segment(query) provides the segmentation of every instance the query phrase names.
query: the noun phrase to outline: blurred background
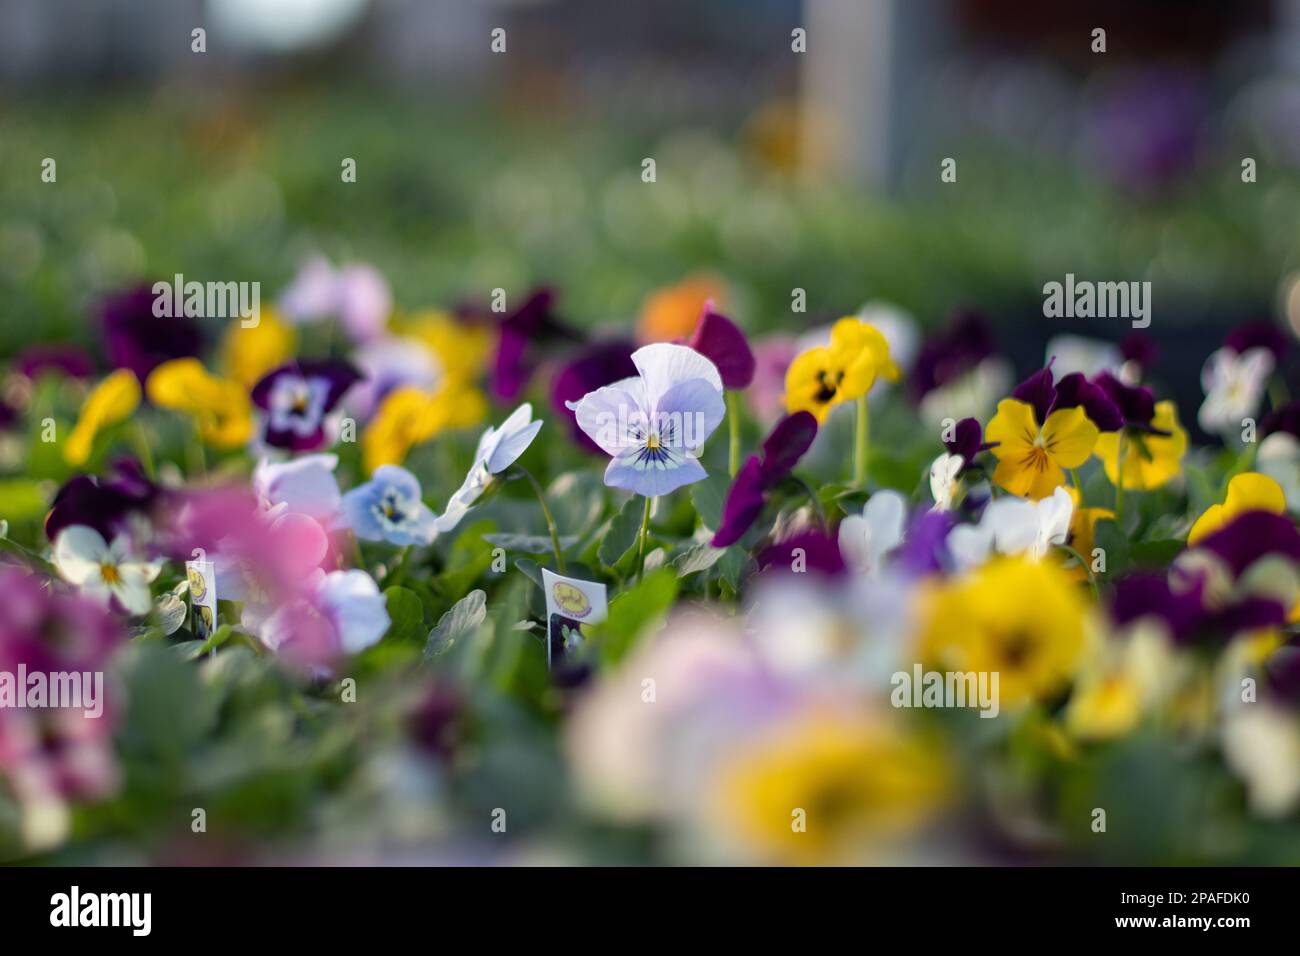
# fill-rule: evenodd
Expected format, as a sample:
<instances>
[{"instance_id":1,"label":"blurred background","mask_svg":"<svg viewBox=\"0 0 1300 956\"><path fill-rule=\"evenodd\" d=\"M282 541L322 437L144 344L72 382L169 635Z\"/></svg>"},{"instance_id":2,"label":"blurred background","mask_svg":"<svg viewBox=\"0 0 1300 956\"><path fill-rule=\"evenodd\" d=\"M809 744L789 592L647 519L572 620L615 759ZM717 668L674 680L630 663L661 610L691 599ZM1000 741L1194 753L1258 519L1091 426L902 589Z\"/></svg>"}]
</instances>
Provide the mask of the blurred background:
<instances>
[{"instance_id":1,"label":"blurred background","mask_svg":"<svg viewBox=\"0 0 1300 956\"><path fill-rule=\"evenodd\" d=\"M0 350L7 354L32 341L84 340L95 301L124 284L182 273L191 279L260 280L267 301L311 254L372 262L390 278L400 308L486 299L492 289L555 284L565 316L591 326L630 325L654 289L693 276L715 284L742 326L796 332L876 299L892 300L930 328L964 305L985 310L1022 369L1039 362L1048 337L1069 330L1116 340L1129 329L1123 320L1044 320L1042 283L1063 278L1153 282L1154 325L1174 392L1195 401L1198 366L1232 322L1265 316L1300 326L1300 0L1174 0L1049 5L1029 0L430 0L0 0ZM808 313L791 315L791 289L807 290ZM41 182L44 158L57 160L57 184ZM957 182L940 181L943 159L956 159ZM656 183L641 181L643 158L656 159ZM341 181L343 159L356 160L357 182ZM1243 183L1244 158L1256 162L1257 182ZM494 29L505 30L505 53L491 50ZM1105 53L1092 52L1096 27L1105 29ZM205 52L194 52L193 29L203 28Z\"/></svg>"}]
</instances>

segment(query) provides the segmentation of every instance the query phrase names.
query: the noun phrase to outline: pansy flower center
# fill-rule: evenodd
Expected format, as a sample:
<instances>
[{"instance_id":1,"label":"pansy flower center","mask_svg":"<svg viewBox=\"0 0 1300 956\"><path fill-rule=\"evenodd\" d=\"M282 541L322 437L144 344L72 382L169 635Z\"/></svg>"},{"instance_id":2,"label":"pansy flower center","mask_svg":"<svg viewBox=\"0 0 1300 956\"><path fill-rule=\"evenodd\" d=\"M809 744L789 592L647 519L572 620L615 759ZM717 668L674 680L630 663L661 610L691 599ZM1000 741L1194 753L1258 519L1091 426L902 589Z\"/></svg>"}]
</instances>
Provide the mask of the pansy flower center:
<instances>
[{"instance_id":1,"label":"pansy flower center","mask_svg":"<svg viewBox=\"0 0 1300 956\"><path fill-rule=\"evenodd\" d=\"M833 372L828 369L817 372L817 378L819 388L814 397L818 403L828 403L834 399L844 378L845 372L841 370Z\"/></svg>"},{"instance_id":2,"label":"pansy flower center","mask_svg":"<svg viewBox=\"0 0 1300 956\"><path fill-rule=\"evenodd\" d=\"M100 564L100 573L104 582L110 586L120 584L121 580L121 575L116 565L108 562L104 562Z\"/></svg>"}]
</instances>

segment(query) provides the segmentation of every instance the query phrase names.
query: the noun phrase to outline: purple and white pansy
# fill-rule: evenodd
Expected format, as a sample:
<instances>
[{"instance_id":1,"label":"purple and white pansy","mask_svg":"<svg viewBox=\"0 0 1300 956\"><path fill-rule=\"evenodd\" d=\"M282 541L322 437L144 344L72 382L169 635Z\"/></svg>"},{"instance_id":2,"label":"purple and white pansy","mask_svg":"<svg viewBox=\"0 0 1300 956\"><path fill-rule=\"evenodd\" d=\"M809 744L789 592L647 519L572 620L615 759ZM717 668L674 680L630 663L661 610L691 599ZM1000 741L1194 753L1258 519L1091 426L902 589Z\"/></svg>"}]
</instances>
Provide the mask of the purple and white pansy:
<instances>
[{"instance_id":1,"label":"purple and white pansy","mask_svg":"<svg viewBox=\"0 0 1300 956\"><path fill-rule=\"evenodd\" d=\"M722 377L714 363L688 346L660 343L639 348L631 357L639 374L587 394L578 403L566 403L575 413L579 427L612 458L603 477L606 484L648 497L662 496L708 476L697 457L700 448L725 417Z\"/></svg>"},{"instance_id":2,"label":"purple and white pansy","mask_svg":"<svg viewBox=\"0 0 1300 956\"><path fill-rule=\"evenodd\" d=\"M332 444L337 435L337 417L332 413L346 392L363 377L349 361L327 360L291 362L270 372L255 385L251 393L252 402L261 411L261 441L266 446L291 452L314 451Z\"/></svg>"}]
</instances>

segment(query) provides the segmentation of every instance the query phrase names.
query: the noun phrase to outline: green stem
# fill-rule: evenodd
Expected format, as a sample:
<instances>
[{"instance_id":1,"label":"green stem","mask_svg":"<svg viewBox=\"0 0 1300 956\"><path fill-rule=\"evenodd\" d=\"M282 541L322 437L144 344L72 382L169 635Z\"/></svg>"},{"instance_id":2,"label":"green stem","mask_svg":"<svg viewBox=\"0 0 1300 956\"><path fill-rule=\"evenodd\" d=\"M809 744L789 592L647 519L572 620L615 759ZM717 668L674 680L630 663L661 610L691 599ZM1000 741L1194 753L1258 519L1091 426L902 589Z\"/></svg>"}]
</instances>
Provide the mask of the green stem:
<instances>
[{"instance_id":1,"label":"green stem","mask_svg":"<svg viewBox=\"0 0 1300 956\"><path fill-rule=\"evenodd\" d=\"M516 470L528 479L535 493L547 525L557 565L557 570L561 573L565 573L566 569L556 523L545 499L544 492L536 478L526 469L520 466L516 466Z\"/></svg>"},{"instance_id":2,"label":"green stem","mask_svg":"<svg viewBox=\"0 0 1300 956\"><path fill-rule=\"evenodd\" d=\"M647 541L653 500L651 497L646 497L639 537L637 582L639 583L643 576Z\"/></svg>"},{"instance_id":3,"label":"green stem","mask_svg":"<svg viewBox=\"0 0 1300 956\"><path fill-rule=\"evenodd\" d=\"M195 421L188 452L188 467L191 472L191 477L207 477L207 465L202 436L198 423Z\"/></svg>"},{"instance_id":4,"label":"green stem","mask_svg":"<svg viewBox=\"0 0 1300 956\"><path fill-rule=\"evenodd\" d=\"M869 449L869 412L867 399L865 394L856 400L856 430L854 452L854 483L857 487L865 489L867 480L867 469Z\"/></svg>"},{"instance_id":5,"label":"green stem","mask_svg":"<svg viewBox=\"0 0 1300 956\"><path fill-rule=\"evenodd\" d=\"M0 537L0 551L4 551L28 564L34 569L54 578L60 578L57 569L49 562L33 551L6 537Z\"/></svg>"},{"instance_id":6,"label":"green stem","mask_svg":"<svg viewBox=\"0 0 1300 956\"><path fill-rule=\"evenodd\" d=\"M729 466L730 474L733 478L738 473L740 454L740 420L737 393L732 391L725 392L729 427Z\"/></svg>"},{"instance_id":7,"label":"green stem","mask_svg":"<svg viewBox=\"0 0 1300 956\"><path fill-rule=\"evenodd\" d=\"M404 578L411 555L413 551L413 546L407 545L402 548L398 560L396 567L385 576L384 583L385 587L397 586Z\"/></svg>"},{"instance_id":8,"label":"green stem","mask_svg":"<svg viewBox=\"0 0 1300 956\"><path fill-rule=\"evenodd\" d=\"M827 521L820 501L815 492L806 480L792 473L789 478L802 489L807 496L816 516L819 524L824 530L827 526Z\"/></svg>"},{"instance_id":9,"label":"green stem","mask_svg":"<svg viewBox=\"0 0 1300 956\"><path fill-rule=\"evenodd\" d=\"M156 480L156 474L153 456L149 442L148 435L142 422L136 421L133 430L133 442L146 475L151 481Z\"/></svg>"},{"instance_id":10,"label":"green stem","mask_svg":"<svg viewBox=\"0 0 1300 956\"><path fill-rule=\"evenodd\" d=\"M1125 456L1127 451L1126 435L1121 428L1118 440L1117 455L1117 475L1115 499L1115 516L1114 520L1116 527L1122 529L1122 517L1123 513L1125 476L1124 471Z\"/></svg>"}]
</instances>

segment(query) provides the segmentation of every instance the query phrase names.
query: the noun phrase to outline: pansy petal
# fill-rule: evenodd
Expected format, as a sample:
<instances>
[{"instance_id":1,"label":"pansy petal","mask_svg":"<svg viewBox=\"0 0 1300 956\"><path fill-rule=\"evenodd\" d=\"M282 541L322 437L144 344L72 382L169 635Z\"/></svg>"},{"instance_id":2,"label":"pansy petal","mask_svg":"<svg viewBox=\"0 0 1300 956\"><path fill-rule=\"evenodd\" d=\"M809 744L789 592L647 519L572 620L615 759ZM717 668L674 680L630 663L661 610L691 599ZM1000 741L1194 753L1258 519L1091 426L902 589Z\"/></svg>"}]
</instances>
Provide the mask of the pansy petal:
<instances>
[{"instance_id":1,"label":"pansy petal","mask_svg":"<svg viewBox=\"0 0 1300 956\"><path fill-rule=\"evenodd\" d=\"M993 444L992 454L1001 461L1021 458L1033 445L1038 433L1038 424L1031 404L1015 399L1004 399L999 402L995 416L991 419L985 432L985 440Z\"/></svg>"},{"instance_id":2,"label":"pansy petal","mask_svg":"<svg viewBox=\"0 0 1300 956\"><path fill-rule=\"evenodd\" d=\"M1091 456L1099 434L1099 428L1089 420L1081 406L1052 412L1044 423L1042 435L1047 451L1058 466L1065 468L1074 468L1080 466Z\"/></svg>"},{"instance_id":3,"label":"pansy petal","mask_svg":"<svg viewBox=\"0 0 1300 956\"><path fill-rule=\"evenodd\" d=\"M703 379L721 394L723 390L722 379L716 366L709 359L687 346L664 343L657 343L639 348L631 357L645 384L648 405L653 405L675 385L697 379Z\"/></svg>"},{"instance_id":4,"label":"pansy petal","mask_svg":"<svg viewBox=\"0 0 1300 956\"><path fill-rule=\"evenodd\" d=\"M538 420L503 435L501 440L493 451L486 463L489 473L498 474L510 467L527 449L535 438L543 424L542 420Z\"/></svg>"},{"instance_id":5,"label":"pansy petal","mask_svg":"<svg viewBox=\"0 0 1300 956\"><path fill-rule=\"evenodd\" d=\"M707 477L707 472L695 458L685 455L679 450L658 460L644 456L643 449L634 447L624 450L611 460L605 472L604 479L606 485L627 490L646 497L662 496Z\"/></svg>"},{"instance_id":6,"label":"pansy petal","mask_svg":"<svg viewBox=\"0 0 1300 956\"><path fill-rule=\"evenodd\" d=\"M695 379L676 384L663 394L653 412L655 416L653 424L662 443L671 448L694 450L702 445L722 421L725 415L725 403L722 393L714 389L707 380Z\"/></svg>"},{"instance_id":7,"label":"pansy petal","mask_svg":"<svg viewBox=\"0 0 1300 956\"><path fill-rule=\"evenodd\" d=\"M580 429L608 455L616 455L636 441L635 429L639 425L644 426L647 412L635 393L624 385L636 380L626 380L613 385L605 386L587 394L578 402L570 406Z\"/></svg>"},{"instance_id":8,"label":"pansy petal","mask_svg":"<svg viewBox=\"0 0 1300 956\"><path fill-rule=\"evenodd\" d=\"M99 568L108 555L108 545L98 531L83 525L70 525L60 532L54 546L53 562L61 575L71 583L80 585L99 575Z\"/></svg>"}]
</instances>

